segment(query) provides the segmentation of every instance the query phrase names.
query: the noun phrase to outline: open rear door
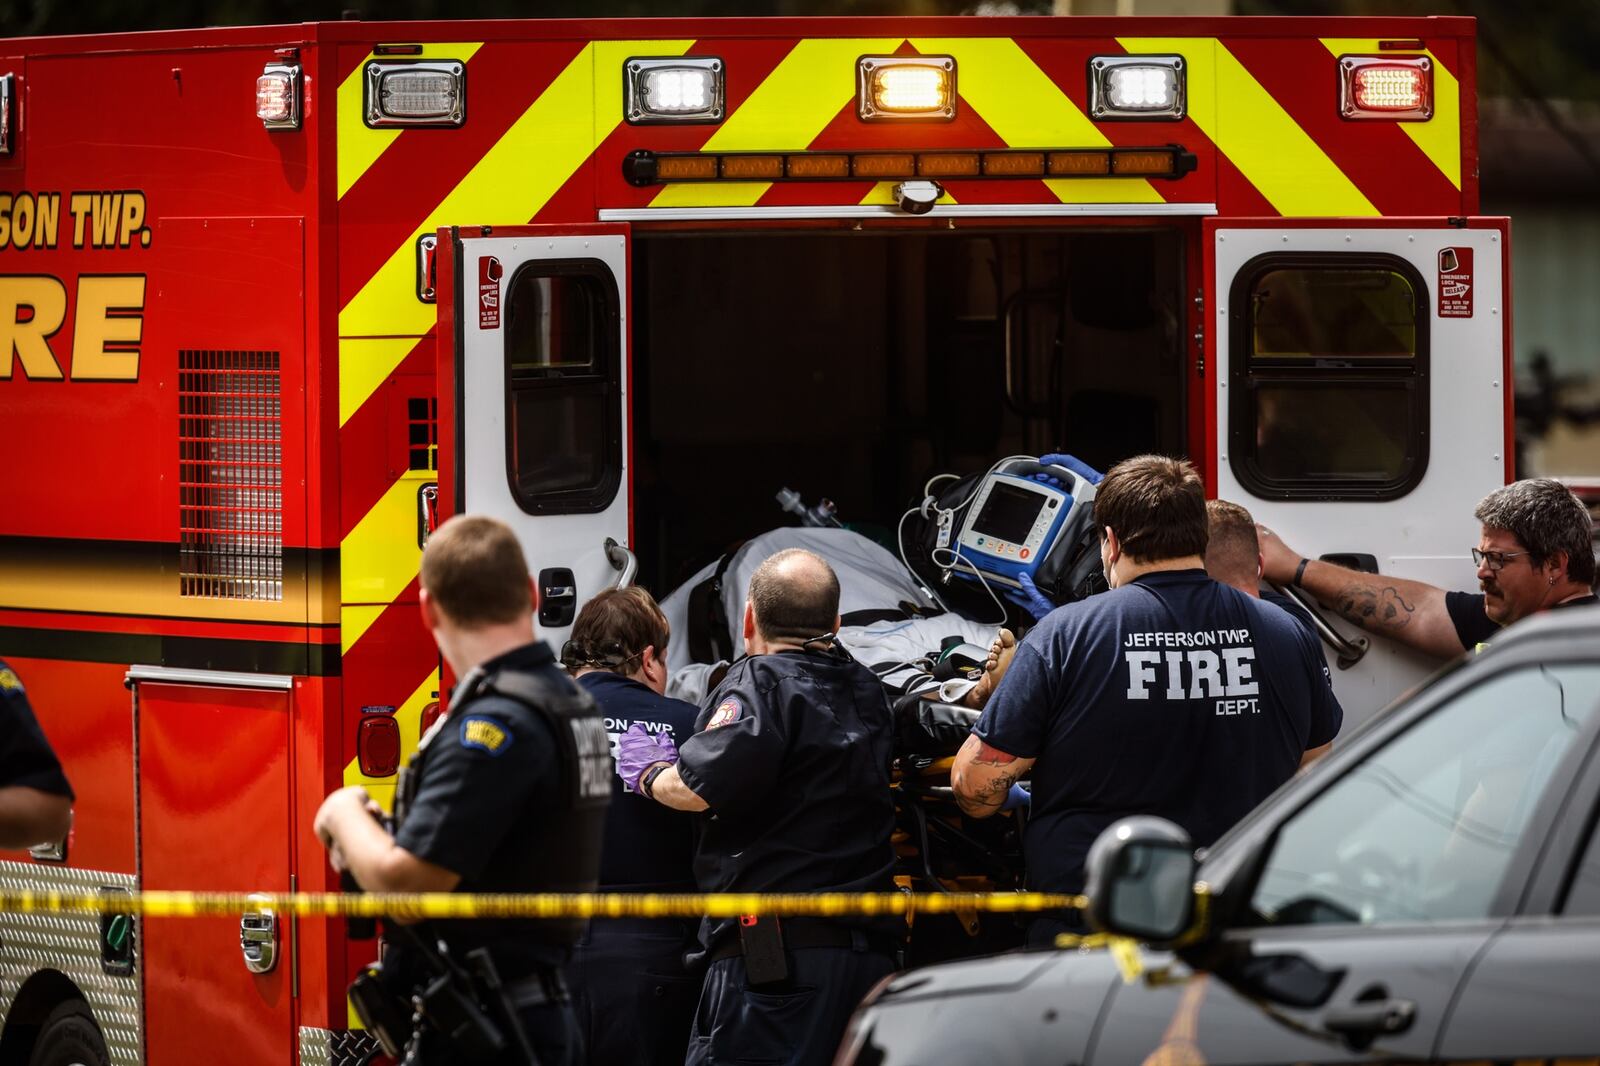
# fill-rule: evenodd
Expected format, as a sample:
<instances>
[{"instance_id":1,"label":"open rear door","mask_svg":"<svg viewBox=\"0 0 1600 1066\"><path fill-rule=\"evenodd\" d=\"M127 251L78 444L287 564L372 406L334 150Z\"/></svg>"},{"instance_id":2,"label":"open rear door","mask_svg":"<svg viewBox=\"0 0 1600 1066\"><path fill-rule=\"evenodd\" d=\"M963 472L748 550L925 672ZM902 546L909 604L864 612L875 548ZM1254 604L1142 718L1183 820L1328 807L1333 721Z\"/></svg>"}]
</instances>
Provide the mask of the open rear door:
<instances>
[{"instance_id":1,"label":"open rear door","mask_svg":"<svg viewBox=\"0 0 1600 1066\"><path fill-rule=\"evenodd\" d=\"M540 632L559 647L580 604L600 589L632 578L628 398L629 345L628 338L629 237L627 226L460 228L439 231L441 511L486 514L508 521L518 533L540 588Z\"/></svg>"},{"instance_id":2,"label":"open rear door","mask_svg":"<svg viewBox=\"0 0 1600 1066\"><path fill-rule=\"evenodd\" d=\"M1219 497L1240 502L1305 555L1458 590L1477 587L1469 550L1478 540L1475 502L1511 477L1508 219L1206 220L1207 293L1215 351L1215 483ZM1376 640L1361 661L1333 673L1349 726L1364 719L1437 664L1388 641ZM1353 626L1335 617L1332 624L1348 636L1358 634Z\"/></svg>"}]
</instances>

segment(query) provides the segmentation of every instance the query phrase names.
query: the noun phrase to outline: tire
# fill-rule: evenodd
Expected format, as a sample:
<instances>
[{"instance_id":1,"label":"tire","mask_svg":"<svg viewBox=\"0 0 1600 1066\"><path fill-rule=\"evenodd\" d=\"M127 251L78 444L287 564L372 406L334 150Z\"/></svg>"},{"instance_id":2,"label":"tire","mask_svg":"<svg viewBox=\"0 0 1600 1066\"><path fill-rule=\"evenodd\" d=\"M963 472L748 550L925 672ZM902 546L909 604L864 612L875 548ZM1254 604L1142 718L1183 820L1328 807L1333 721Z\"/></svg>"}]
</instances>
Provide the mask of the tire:
<instances>
[{"instance_id":1,"label":"tire","mask_svg":"<svg viewBox=\"0 0 1600 1066\"><path fill-rule=\"evenodd\" d=\"M79 1001L68 1001L54 1008L41 1026L29 1060L29 1066L110 1066L109 1056L101 1033L86 1004Z\"/></svg>"}]
</instances>

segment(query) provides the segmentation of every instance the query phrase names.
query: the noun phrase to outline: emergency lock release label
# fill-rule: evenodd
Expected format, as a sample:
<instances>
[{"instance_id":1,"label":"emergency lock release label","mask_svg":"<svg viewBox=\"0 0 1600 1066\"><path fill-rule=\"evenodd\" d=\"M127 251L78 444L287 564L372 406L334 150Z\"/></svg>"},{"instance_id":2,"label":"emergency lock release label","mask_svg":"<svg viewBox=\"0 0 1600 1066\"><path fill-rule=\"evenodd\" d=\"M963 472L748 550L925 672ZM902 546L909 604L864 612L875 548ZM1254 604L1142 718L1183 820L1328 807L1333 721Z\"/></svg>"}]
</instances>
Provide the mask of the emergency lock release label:
<instances>
[{"instance_id":1,"label":"emergency lock release label","mask_svg":"<svg viewBox=\"0 0 1600 1066\"><path fill-rule=\"evenodd\" d=\"M480 312L479 329L484 330L499 329L501 316L501 299L500 284L503 273L503 267L499 260L492 256L484 256L479 258L479 300Z\"/></svg>"},{"instance_id":2,"label":"emergency lock release label","mask_svg":"<svg viewBox=\"0 0 1600 1066\"><path fill-rule=\"evenodd\" d=\"M1473 249L1469 247L1450 247L1440 250L1438 260L1438 317L1462 317L1469 318L1473 316Z\"/></svg>"}]
</instances>

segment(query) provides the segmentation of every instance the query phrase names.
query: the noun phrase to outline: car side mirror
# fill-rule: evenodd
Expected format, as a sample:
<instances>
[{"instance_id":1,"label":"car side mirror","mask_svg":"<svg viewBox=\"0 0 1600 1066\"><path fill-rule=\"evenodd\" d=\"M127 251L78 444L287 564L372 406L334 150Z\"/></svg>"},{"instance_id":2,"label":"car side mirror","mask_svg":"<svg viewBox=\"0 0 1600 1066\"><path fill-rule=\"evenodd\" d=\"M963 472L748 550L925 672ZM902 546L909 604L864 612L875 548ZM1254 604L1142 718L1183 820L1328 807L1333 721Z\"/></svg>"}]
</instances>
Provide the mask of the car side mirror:
<instances>
[{"instance_id":1,"label":"car side mirror","mask_svg":"<svg viewBox=\"0 0 1600 1066\"><path fill-rule=\"evenodd\" d=\"M1158 946L1178 940L1192 926L1195 904L1194 885L1197 868L1193 847L1187 833L1175 824L1156 817L1140 816L1119 820L1101 834L1090 849L1086 863L1089 925L1102 932L1129 937Z\"/></svg>"}]
</instances>

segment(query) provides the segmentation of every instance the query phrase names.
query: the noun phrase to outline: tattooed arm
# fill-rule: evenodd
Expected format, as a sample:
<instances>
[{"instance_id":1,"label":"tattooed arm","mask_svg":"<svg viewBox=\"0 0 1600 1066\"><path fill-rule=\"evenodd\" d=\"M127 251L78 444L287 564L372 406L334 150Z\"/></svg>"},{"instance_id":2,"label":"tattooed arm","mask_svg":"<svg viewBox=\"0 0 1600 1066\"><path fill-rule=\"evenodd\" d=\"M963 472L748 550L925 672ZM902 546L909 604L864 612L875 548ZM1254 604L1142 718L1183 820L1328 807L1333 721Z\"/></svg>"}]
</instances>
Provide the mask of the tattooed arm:
<instances>
[{"instance_id":1,"label":"tattooed arm","mask_svg":"<svg viewBox=\"0 0 1600 1066\"><path fill-rule=\"evenodd\" d=\"M1336 611L1344 619L1372 633L1396 640L1431 655L1449 659L1465 651L1447 610L1444 591L1423 582L1360 572L1318 560L1309 560L1302 574L1301 587L1323 605ZM1265 577L1280 585L1290 585L1301 558L1274 534L1258 526Z\"/></svg>"},{"instance_id":2,"label":"tattooed arm","mask_svg":"<svg viewBox=\"0 0 1600 1066\"><path fill-rule=\"evenodd\" d=\"M970 735L957 755L951 773L951 782L959 806L969 817L986 818L999 811L1009 791L1034 765L1035 759L1017 757L990 746L975 735Z\"/></svg>"}]
</instances>

